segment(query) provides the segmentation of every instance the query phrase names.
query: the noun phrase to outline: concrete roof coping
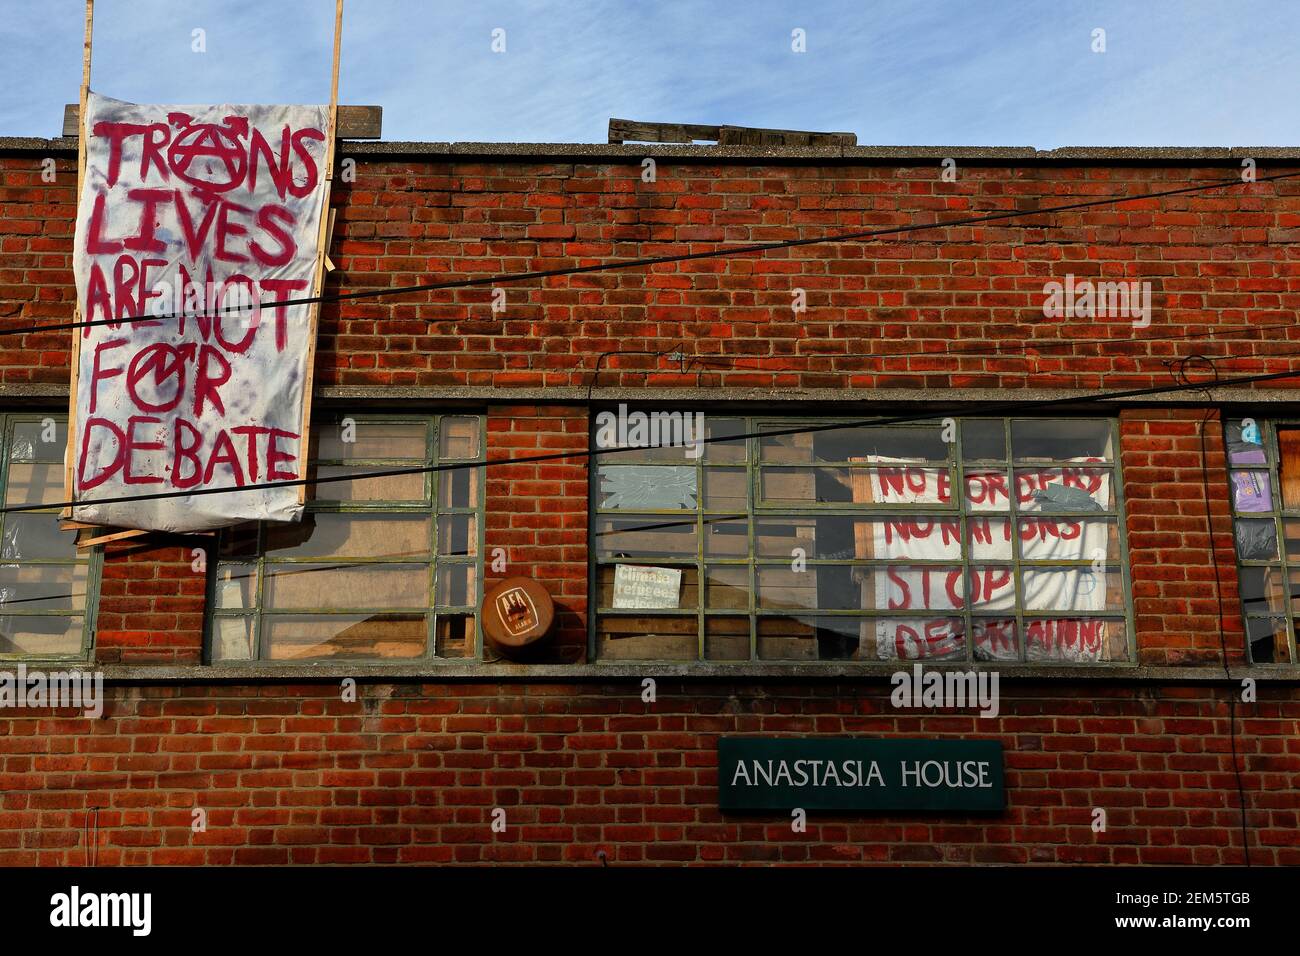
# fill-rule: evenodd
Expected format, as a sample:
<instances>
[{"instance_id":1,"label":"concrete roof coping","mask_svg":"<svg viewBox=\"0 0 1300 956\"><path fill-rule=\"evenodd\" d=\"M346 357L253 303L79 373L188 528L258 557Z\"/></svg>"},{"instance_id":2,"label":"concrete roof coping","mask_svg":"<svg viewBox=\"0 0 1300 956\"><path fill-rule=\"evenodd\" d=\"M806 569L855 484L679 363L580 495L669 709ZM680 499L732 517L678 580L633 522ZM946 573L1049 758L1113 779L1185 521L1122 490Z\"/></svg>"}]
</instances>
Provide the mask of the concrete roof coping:
<instances>
[{"instance_id":1,"label":"concrete roof coping","mask_svg":"<svg viewBox=\"0 0 1300 956\"><path fill-rule=\"evenodd\" d=\"M740 163L838 160L871 163L931 162L945 158L993 164L1010 162L1108 164L1139 163L1193 164L1244 160L1300 160L1300 146L1175 147L1071 146L1047 150L1026 146L842 146L796 147L654 144L360 141L343 140L338 152L363 157L403 157L461 159L518 159L562 161L592 160L610 162L656 157L686 161L730 161ZM77 138L0 137L0 153L76 153Z\"/></svg>"}]
</instances>

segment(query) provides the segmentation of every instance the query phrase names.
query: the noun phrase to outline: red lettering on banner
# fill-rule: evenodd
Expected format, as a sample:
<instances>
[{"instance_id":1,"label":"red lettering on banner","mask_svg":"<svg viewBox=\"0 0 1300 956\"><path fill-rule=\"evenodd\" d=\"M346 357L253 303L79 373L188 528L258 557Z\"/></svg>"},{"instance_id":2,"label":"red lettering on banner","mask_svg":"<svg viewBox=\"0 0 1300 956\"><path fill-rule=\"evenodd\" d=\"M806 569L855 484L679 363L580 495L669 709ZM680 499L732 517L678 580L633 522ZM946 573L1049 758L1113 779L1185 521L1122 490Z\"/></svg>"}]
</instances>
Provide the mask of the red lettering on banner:
<instances>
[{"instance_id":1,"label":"red lettering on banner","mask_svg":"<svg viewBox=\"0 0 1300 956\"><path fill-rule=\"evenodd\" d=\"M76 494L92 519L111 524L123 487L146 484L184 489L297 479L302 438L295 429L302 407L292 389L301 388L306 326L290 347L290 322L304 317L285 303L308 294L315 271L324 152L323 109L316 107L258 107L197 114L112 102L92 94L86 106L91 126L75 263L82 310L86 348L78 388L79 430L71 439ZM296 513L297 495L275 494L185 509L158 505L167 529L207 529L251 512L289 519ZM150 527L150 506L121 508L129 527ZM98 503L81 494L97 487L104 500Z\"/></svg>"},{"instance_id":2,"label":"red lettering on banner","mask_svg":"<svg viewBox=\"0 0 1300 956\"><path fill-rule=\"evenodd\" d=\"M161 424L161 419L148 416L131 416L127 422L124 452L122 456L123 464L123 482L129 485L140 484L155 484L164 482L160 476L136 475L132 473L132 462L136 450L161 450L165 445L161 442L138 442L135 437L135 429L138 424Z\"/></svg>"}]
</instances>

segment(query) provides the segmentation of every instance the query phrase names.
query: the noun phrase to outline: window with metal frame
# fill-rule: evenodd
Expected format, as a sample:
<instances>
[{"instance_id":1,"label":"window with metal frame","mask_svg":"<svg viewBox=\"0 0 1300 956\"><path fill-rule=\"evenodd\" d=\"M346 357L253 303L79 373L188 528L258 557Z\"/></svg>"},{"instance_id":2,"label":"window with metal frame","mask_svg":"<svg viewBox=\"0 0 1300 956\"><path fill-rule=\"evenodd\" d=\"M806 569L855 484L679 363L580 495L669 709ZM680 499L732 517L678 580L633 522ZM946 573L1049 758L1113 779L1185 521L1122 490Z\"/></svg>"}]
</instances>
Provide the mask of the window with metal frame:
<instances>
[{"instance_id":1,"label":"window with metal frame","mask_svg":"<svg viewBox=\"0 0 1300 956\"><path fill-rule=\"evenodd\" d=\"M620 451L597 459L592 478L593 653L602 660L802 661L915 659L1077 664L1132 662L1132 628L1116 423L1110 419L960 419L891 426L829 428L830 419L707 418L704 448L665 447Z\"/></svg>"},{"instance_id":2,"label":"window with metal frame","mask_svg":"<svg viewBox=\"0 0 1300 956\"><path fill-rule=\"evenodd\" d=\"M0 515L0 660L88 660L91 648L100 559L96 549L78 551L74 532L60 530L58 503L64 500L64 454L67 440L65 416L32 411L0 414L0 498L6 506L46 505L50 507Z\"/></svg>"},{"instance_id":3,"label":"window with metal frame","mask_svg":"<svg viewBox=\"0 0 1300 956\"><path fill-rule=\"evenodd\" d=\"M1235 543L1239 569L1239 584L1250 662L1258 664L1292 664L1296 662L1296 630L1300 612L1300 422L1262 421L1247 418L1224 423Z\"/></svg>"},{"instance_id":4,"label":"window with metal frame","mask_svg":"<svg viewBox=\"0 0 1300 956\"><path fill-rule=\"evenodd\" d=\"M314 485L301 524L259 523L222 531L218 544L218 561L211 579L209 634L210 658L215 664L254 660L284 662L361 660L388 663L481 657L477 614L481 585L483 467L463 467L378 478L346 478L351 474L483 461L485 418L462 414L426 416L359 414L320 420L312 428L309 477L342 479Z\"/></svg>"}]
</instances>

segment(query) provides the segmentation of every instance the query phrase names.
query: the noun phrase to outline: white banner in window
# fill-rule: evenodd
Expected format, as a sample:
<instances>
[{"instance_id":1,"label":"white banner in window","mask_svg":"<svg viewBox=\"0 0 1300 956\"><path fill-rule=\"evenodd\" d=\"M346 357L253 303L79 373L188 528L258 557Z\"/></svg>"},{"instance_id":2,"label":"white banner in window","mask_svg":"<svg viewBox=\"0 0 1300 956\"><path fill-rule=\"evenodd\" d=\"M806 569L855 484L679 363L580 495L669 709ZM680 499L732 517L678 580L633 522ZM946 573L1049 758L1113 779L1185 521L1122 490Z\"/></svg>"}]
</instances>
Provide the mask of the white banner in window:
<instances>
[{"instance_id":1,"label":"white banner in window","mask_svg":"<svg viewBox=\"0 0 1300 956\"><path fill-rule=\"evenodd\" d=\"M76 520L117 527L194 532L254 519L294 521L302 516L297 486L113 504L114 497L249 485L298 477L306 445L302 431L311 305L281 306L277 302L312 296L324 196L328 109L323 106L167 106L130 104L91 93L86 108L86 166L76 225L74 271L82 319L103 324L81 329L75 432L69 439ZM141 314L174 316L150 321L116 321ZM219 309L249 305L243 313L221 313Z\"/></svg>"},{"instance_id":2,"label":"white banner in window","mask_svg":"<svg viewBox=\"0 0 1300 956\"><path fill-rule=\"evenodd\" d=\"M877 618L876 651L880 659L942 657L959 649L960 618L945 618L942 612L971 611L995 615L973 637L978 655L991 659L1016 658L1012 620L995 618L999 610L1015 615L1016 591L1013 567L999 564L908 566L907 561L954 561L961 556L960 521L956 516L918 519L899 514L872 521L872 558L896 562L874 573L874 608L879 611L935 611L935 619ZM1109 469L1085 465L1093 458L1068 467L1018 470L1015 481L1020 517L1014 531L1010 519L1006 471L981 473L973 469L967 476L967 529L970 561L1010 562L1014 552L1013 532L1019 537L1021 557L1027 561L1089 561L1107 555L1112 520L1078 515L1060 516L1041 510L1066 488L1076 501L1092 499L1101 509L1109 505ZM1089 567L1023 567L1023 606L1026 611L1095 612L1106 608L1106 578ZM872 501L878 504L951 504L951 484L947 470L898 459L868 456L866 463L884 466L870 472ZM1104 621L1026 621L1027 652L1030 659L1098 660L1105 650Z\"/></svg>"}]
</instances>

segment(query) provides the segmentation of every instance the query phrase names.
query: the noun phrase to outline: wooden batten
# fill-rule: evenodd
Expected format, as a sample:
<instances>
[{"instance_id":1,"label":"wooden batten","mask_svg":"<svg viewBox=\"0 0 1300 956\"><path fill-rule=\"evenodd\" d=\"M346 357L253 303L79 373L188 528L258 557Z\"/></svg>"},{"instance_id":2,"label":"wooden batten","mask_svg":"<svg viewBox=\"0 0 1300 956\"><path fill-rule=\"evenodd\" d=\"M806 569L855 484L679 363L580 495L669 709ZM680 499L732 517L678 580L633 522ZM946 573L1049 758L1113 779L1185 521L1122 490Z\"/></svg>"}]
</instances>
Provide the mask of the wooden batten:
<instances>
[{"instance_id":1,"label":"wooden batten","mask_svg":"<svg viewBox=\"0 0 1300 956\"><path fill-rule=\"evenodd\" d=\"M361 140L382 138L382 107L375 105L339 105L337 138ZM62 135L66 137L78 137L80 132L79 121L80 112L78 104L66 104L64 110L62 129Z\"/></svg>"}]
</instances>

